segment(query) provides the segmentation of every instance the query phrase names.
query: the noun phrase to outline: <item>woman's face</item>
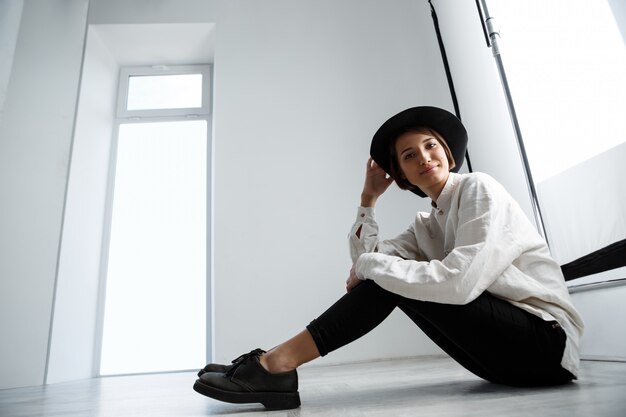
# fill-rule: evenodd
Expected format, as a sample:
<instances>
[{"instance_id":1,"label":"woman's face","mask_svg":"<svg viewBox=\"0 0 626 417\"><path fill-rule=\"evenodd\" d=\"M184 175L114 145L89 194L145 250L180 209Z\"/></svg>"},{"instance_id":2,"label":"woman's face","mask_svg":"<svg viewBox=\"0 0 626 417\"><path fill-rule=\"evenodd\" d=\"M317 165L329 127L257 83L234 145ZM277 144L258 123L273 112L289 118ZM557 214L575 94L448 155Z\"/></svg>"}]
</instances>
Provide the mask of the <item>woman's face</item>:
<instances>
[{"instance_id":1,"label":"woman's face","mask_svg":"<svg viewBox=\"0 0 626 417\"><path fill-rule=\"evenodd\" d=\"M418 187L432 199L436 200L445 185L449 175L449 162L442 144L431 134L425 133L407 132L398 137L396 141L395 148L398 159L398 164L404 177L409 182Z\"/></svg>"}]
</instances>

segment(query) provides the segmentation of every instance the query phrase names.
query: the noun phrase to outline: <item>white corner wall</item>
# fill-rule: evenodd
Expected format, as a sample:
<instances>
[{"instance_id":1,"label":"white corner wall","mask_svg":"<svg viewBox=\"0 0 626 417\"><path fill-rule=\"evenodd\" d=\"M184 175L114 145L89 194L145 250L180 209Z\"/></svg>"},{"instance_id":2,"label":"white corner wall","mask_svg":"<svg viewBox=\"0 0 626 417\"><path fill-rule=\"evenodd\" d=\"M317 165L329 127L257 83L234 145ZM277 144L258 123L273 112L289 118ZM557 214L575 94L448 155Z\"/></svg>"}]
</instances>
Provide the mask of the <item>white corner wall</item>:
<instances>
[{"instance_id":1,"label":"white corner wall","mask_svg":"<svg viewBox=\"0 0 626 417\"><path fill-rule=\"evenodd\" d=\"M99 351L98 316L103 231L109 170L109 163L116 104L119 67L115 60L92 26L88 31L72 152L64 219L52 330L50 341L50 351L46 383L52 383L92 377L95 373L96 356Z\"/></svg>"},{"instance_id":2,"label":"white corner wall","mask_svg":"<svg viewBox=\"0 0 626 417\"><path fill-rule=\"evenodd\" d=\"M43 384L46 362L53 297L66 184L88 5L88 0L53 0L47 1L25 0L4 107L4 116L0 125L0 194L2 198L0 221L0 363L0 388Z\"/></svg>"},{"instance_id":3,"label":"white corner wall","mask_svg":"<svg viewBox=\"0 0 626 417\"><path fill-rule=\"evenodd\" d=\"M203 23L141 24L90 24L88 29L72 153L60 254L46 384L93 377L99 373L105 286L108 195L111 184L110 157L113 150L119 70L120 66L133 65L196 63L205 63L212 54L211 37L212 25Z\"/></svg>"},{"instance_id":4,"label":"white corner wall","mask_svg":"<svg viewBox=\"0 0 626 417\"><path fill-rule=\"evenodd\" d=\"M4 103L6 96L7 88L13 64L13 60L21 18L23 6L23 0L15 0L13 1L0 1L0 123L2 123L2 119Z\"/></svg>"},{"instance_id":5,"label":"white corner wall","mask_svg":"<svg viewBox=\"0 0 626 417\"><path fill-rule=\"evenodd\" d=\"M229 0L161 0L157 1L151 0L90 0L89 23L98 24L146 24L169 23L203 23L216 21L216 6L222 1ZM243 0L243 4L250 0ZM272 5L270 0L268 7Z\"/></svg>"},{"instance_id":6,"label":"white corner wall","mask_svg":"<svg viewBox=\"0 0 626 417\"><path fill-rule=\"evenodd\" d=\"M622 0L608 0L623 38L626 44L626 3Z\"/></svg>"}]
</instances>

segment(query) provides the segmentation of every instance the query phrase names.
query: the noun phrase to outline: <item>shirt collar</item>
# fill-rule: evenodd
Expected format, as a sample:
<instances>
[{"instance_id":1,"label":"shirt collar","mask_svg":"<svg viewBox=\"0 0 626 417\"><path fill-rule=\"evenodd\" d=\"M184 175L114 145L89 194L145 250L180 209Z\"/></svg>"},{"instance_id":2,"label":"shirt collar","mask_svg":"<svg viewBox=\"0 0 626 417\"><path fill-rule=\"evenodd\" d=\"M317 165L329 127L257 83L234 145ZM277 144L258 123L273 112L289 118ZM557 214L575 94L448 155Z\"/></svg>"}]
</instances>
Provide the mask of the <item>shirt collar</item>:
<instances>
[{"instance_id":1,"label":"shirt collar","mask_svg":"<svg viewBox=\"0 0 626 417\"><path fill-rule=\"evenodd\" d=\"M445 185L437 199L436 204L433 200L431 203L431 206L436 209L448 209L450 204L451 198L456 186L460 180L461 175L451 171Z\"/></svg>"}]
</instances>

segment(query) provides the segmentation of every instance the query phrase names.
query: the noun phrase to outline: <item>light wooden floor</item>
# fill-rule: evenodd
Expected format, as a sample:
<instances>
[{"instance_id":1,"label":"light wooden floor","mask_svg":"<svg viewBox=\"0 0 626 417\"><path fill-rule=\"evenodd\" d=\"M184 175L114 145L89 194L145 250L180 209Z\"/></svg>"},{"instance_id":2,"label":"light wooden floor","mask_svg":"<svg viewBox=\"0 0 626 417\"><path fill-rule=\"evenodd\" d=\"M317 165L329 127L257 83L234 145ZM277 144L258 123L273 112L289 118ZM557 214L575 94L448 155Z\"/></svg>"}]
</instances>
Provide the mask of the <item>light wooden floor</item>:
<instances>
[{"instance_id":1,"label":"light wooden floor","mask_svg":"<svg viewBox=\"0 0 626 417\"><path fill-rule=\"evenodd\" d=\"M386 416L459 416L626 417L626 363L612 362L583 362L579 381L559 388L523 389L497 386L478 379L447 358L420 358L326 367L305 367L299 371L302 408L288 411L266 412L261 405L236 405L221 403L200 395L191 389L196 378L194 373L181 373L103 378L31 388L0 390L0 417L72 417L76 416L147 417L171 416L182 417L211 416Z\"/></svg>"}]
</instances>

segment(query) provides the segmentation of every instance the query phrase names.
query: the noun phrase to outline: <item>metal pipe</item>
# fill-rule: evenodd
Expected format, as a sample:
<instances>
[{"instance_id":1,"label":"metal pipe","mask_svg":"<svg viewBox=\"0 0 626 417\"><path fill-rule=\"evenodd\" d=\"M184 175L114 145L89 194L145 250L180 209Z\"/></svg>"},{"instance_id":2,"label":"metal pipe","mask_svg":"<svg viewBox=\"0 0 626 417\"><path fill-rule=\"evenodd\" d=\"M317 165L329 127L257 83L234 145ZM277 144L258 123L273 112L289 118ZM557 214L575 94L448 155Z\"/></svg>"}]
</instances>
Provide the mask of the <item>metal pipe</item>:
<instances>
[{"instance_id":1,"label":"metal pipe","mask_svg":"<svg viewBox=\"0 0 626 417\"><path fill-rule=\"evenodd\" d=\"M584 284L572 285L568 285L567 287L570 294L586 291L594 290L626 285L626 278L617 279L599 282L595 282Z\"/></svg>"},{"instance_id":2,"label":"metal pipe","mask_svg":"<svg viewBox=\"0 0 626 417\"><path fill-rule=\"evenodd\" d=\"M498 42L500 35L495 23L495 19L490 15L487 7L486 0L480 0L479 13L484 21L482 23L483 27L486 31L492 51L497 67L504 93L511 121L513 125L515 136L522 161L534 216L539 233L550 247L545 228L536 190L523 140L509 86L502 60L500 47Z\"/></svg>"}]
</instances>

